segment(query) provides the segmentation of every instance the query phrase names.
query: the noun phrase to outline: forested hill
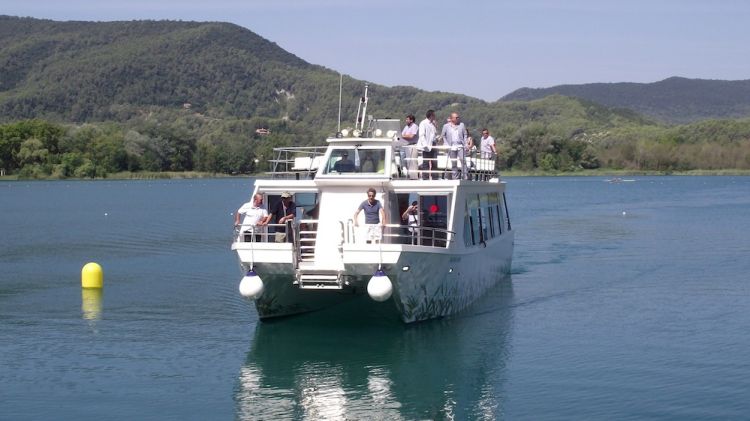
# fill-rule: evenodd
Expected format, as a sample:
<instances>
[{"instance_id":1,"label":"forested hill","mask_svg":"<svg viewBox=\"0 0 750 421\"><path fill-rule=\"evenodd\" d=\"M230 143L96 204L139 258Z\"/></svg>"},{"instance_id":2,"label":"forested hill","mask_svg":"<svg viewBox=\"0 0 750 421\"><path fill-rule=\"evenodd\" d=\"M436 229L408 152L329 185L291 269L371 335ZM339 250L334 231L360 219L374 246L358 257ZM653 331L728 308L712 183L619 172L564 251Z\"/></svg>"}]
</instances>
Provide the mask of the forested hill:
<instances>
[{"instance_id":1,"label":"forested hill","mask_svg":"<svg viewBox=\"0 0 750 421\"><path fill-rule=\"evenodd\" d=\"M555 94L581 98L611 107L626 108L669 123L685 123L702 120L720 118L742 118L750 116L750 80L729 81L717 80L690 79L678 77L672 77L655 83L597 83L574 85L563 85L540 89L521 88L503 97L500 101L527 100L539 99Z\"/></svg>"},{"instance_id":2,"label":"forested hill","mask_svg":"<svg viewBox=\"0 0 750 421\"><path fill-rule=\"evenodd\" d=\"M0 16L0 122L26 118L42 118L67 122L127 121L146 107L176 110L189 103L192 111L213 118L262 116L320 125L323 121L333 128L337 117L339 75L334 71L306 62L247 29L229 23L158 21L102 22L65 22ZM411 88L388 88L370 85L374 92L372 105L388 113L419 112L426 106L437 108L453 103L468 104L482 102L464 95L428 93ZM356 98L361 95L363 82L344 78L344 116L356 114Z\"/></svg>"},{"instance_id":3,"label":"forested hill","mask_svg":"<svg viewBox=\"0 0 750 421\"><path fill-rule=\"evenodd\" d=\"M120 120L131 105L142 106L181 107L188 102L198 111L219 114L249 115L280 113L278 102L274 86L295 86L301 70L314 74L326 72L323 68L311 65L250 31L232 24L164 21L99 22L63 22L0 16L0 67L3 73L0 82L0 112L4 119L13 118L46 117L69 121Z\"/></svg>"}]
</instances>

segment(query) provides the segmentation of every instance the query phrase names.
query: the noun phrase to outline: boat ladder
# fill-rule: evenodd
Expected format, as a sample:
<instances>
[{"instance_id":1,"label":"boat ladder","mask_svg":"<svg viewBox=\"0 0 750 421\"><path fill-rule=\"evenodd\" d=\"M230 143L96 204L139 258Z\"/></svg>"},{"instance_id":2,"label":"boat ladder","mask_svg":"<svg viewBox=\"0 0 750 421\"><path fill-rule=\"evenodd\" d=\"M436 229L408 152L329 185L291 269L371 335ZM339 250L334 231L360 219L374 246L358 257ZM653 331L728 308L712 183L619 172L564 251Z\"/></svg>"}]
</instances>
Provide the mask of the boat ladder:
<instances>
[{"instance_id":1,"label":"boat ladder","mask_svg":"<svg viewBox=\"0 0 750 421\"><path fill-rule=\"evenodd\" d=\"M330 289L341 290L343 287L343 283L341 275L338 271L320 270L298 270L296 273L296 283L300 289Z\"/></svg>"},{"instance_id":2,"label":"boat ladder","mask_svg":"<svg viewBox=\"0 0 750 421\"><path fill-rule=\"evenodd\" d=\"M297 244L300 262L314 262L315 258L315 252L317 233L317 220L303 220L300 225L299 236L297 239Z\"/></svg>"}]
</instances>

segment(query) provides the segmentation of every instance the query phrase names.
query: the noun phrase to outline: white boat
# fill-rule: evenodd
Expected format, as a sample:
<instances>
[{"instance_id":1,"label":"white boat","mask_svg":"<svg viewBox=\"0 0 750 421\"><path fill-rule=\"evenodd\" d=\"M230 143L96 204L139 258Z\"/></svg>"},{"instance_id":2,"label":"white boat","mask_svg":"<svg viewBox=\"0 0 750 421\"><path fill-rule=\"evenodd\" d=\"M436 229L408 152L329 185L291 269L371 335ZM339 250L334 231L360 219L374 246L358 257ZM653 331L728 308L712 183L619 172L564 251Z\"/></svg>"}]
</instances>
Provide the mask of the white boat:
<instances>
[{"instance_id":1,"label":"white boat","mask_svg":"<svg viewBox=\"0 0 750 421\"><path fill-rule=\"evenodd\" d=\"M297 207L295 218L283 225L270 224L266 230L256 230L254 235L241 235L242 227L236 230L232 249L236 251L244 274L240 284L240 293L254 301L261 320L313 311L349 302L346 307L398 318L407 323L455 314L470 305L510 272L514 240L506 199L506 184L498 178L493 159L466 158L470 179L450 180L450 163L440 146L435 180L421 179L428 171L408 174L409 165L401 165L399 150L409 148L397 140L401 121L370 119L366 128L362 122L359 129L341 131L322 148L277 148L270 177L256 180L253 193L263 195L265 204L275 205L283 192L290 192ZM352 218L370 188L377 190L376 197L383 205L386 217L381 241L368 242L362 211L357 224ZM415 201L419 204L417 222L409 226L401 217L406 208ZM337 163L346 152L353 163L348 168ZM277 243L274 231L286 233L285 239Z\"/></svg>"}]
</instances>

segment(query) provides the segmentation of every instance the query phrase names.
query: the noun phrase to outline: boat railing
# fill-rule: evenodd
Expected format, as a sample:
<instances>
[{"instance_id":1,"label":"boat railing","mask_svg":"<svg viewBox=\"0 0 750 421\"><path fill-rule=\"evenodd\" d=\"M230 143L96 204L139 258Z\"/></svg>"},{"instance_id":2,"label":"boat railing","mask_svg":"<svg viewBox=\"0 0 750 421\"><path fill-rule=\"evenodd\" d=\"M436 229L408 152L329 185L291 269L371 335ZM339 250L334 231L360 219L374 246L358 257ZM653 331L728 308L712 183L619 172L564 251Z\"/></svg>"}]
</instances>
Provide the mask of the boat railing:
<instances>
[{"instance_id":1,"label":"boat railing","mask_svg":"<svg viewBox=\"0 0 750 421\"><path fill-rule=\"evenodd\" d=\"M496 168L497 160L496 154L484 155L473 149L465 154L463 158L450 158L450 146L435 146L431 149L437 153L433 158L426 157L412 145L396 147L398 159L401 169L397 178L422 179L422 180L451 179L454 163L459 172L463 172L468 180L488 181L499 176ZM467 171L462 171L465 166ZM403 164L400 163L403 158Z\"/></svg>"},{"instance_id":2,"label":"boat railing","mask_svg":"<svg viewBox=\"0 0 750 421\"><path fill-rule=\"evenodd\" d=\"M286 224L269 224L261 226L244 224L235 226L234 233L235 241L241 243L271 243L275 242L279 243L290 242L294 236L296 231L294 225L289 220Z\"/></svg>"},{"instance_id":3,"label":"boat railing","mask_svg":"<svg viewBox=\"0 0 750 421\"><path fill-rule=\"evenodd\" d=\"M272 178L295 179L312 179L320 166L322 166L325 152L327 148L326 146L306 146L304 147L281 147L273 149L274 157L269 160L270 168L270 174Z\"/></svg>"},{"instance_id":4,"label":"boat railing","mask_svg":"<svg viewBox=\"0 0 750 421\"><path fill-rule=\"evenodd\" d=\"M448 248L455 234L454 232L439 228L423 226L409 226L397 224L385 224L383 233L384 243L391 243L413 245L442 248Z\"/></svg>"},{"instance_id":5,"label":"boat railing","mask_svg":"<svg viewBox=\"0 0 750 421\"><path fill-rule=\"evenodd\" d=\"M384 244L399 244L441 248L448 248L455 234L455 232L440 228L421 226L409 226L397 224L387 224L381 227L382 231L382 237L381 242ZM363 243L367 242L367 235L365 226L356 227L350 218L346 224L346 229L342 224L342 235L345 244Z\"/></svg>"},{"instance_id":6,"label":"boat railing","mask_svg":"<svg viewBox=\"0 0 750 421\"><path fill-rule=\"evenodd\" d=\"M239 243L291 243L295 267L300 262L311 262L315 260L315 252L317 237L317 231L319 220L309 219L297 221L288 221L284 224L269 224L264 226L244 225L236 226L234 230L235 241ZM446 229L423 226L409 226L397 224L387 224L382 227L381 244L399 244L441 248L448 248L453 240L455 233ZM340 244L366 243L365 226L359 227L355 226L351 218L345 222L340 220Z\"/></svg>"},{"instance_id":7,"label":"boat railing","mask_svg":"<svg viewBox=\"0 0 750 421\"><path fill-rule=\"evenodd\" d=\"M431 149L437 153L434 158L424 157L422 152L417 150L414 145L394 145L394 164L399 169L392 172L392 178L397 179L427 180L446 179L451 179L454 164L464 178L477 181L488 181L499 176L497 169L497 156L493 154L488 156L479 153L475 150L465 153L463 159L450 157L450 146L435 146ZM312 146L310 147L281 147L273 149L273 159L269 160L271 178L290 179L313 179L318 169L325 165L324 158L327 146Z\"/></svg>"}]
</instances>

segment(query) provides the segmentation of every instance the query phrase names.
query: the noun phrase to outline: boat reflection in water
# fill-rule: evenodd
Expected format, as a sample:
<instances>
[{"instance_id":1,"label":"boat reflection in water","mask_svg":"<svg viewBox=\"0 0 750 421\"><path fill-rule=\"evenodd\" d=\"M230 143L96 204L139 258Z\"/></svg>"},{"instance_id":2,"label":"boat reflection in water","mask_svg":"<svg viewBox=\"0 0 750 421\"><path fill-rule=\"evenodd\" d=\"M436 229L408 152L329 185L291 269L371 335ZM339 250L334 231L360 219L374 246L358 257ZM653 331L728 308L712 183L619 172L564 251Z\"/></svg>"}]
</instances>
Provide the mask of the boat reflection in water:
<instances>
[{"instance_id":1,"label":"boat reflection in water","mask_svg":"<svg viewBox=\"0 0 750 421\"><path fill-rule=\"evenodd\" d=\"M343 312L339 309L314 313L306 317L288 319L281 323L259 323L245 364L240 371L235 397L238 419L300 419L442 419L494 419L503 414L503 389L506 376L505 367L510 356L509 345L512 329L512 284L508 275L470 310L454 318L410 325L385 321L377 315L363 316L361 311Z\"/></svg>"}]
</instances>

